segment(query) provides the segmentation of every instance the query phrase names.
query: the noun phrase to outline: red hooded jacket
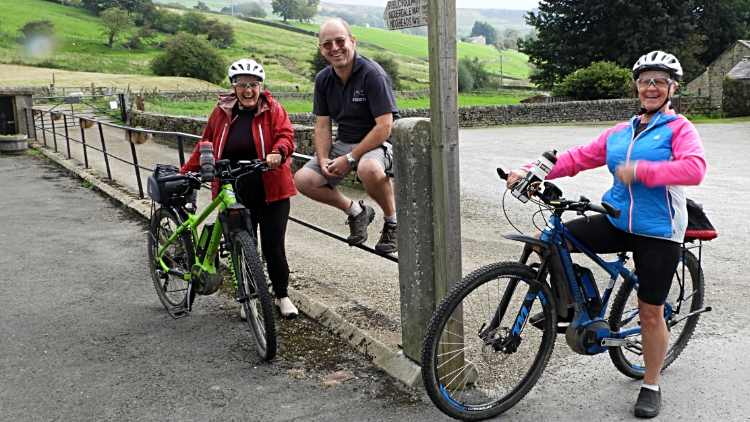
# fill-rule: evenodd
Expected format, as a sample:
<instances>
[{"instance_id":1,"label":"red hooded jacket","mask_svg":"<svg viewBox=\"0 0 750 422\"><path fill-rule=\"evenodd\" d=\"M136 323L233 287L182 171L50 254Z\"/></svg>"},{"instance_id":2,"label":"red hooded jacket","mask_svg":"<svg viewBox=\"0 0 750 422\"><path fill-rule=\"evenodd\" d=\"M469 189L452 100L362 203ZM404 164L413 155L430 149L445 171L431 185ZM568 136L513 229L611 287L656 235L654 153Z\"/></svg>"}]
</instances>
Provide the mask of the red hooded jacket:
<instances>
[{"instance_id":1,"label":"red hooded jacket","mask_svg":"<svg viewBox=\"0 0 750 422\"><path fill-rule=\"evenodd\" d=\"M293 180L290 167L290 158L295 149L294 135L291 123L284 108L272 97L269 91L263 91L259 97L257 108L252 127L253 135L257 156L263 159L271 152L280 152L287 162L276 167L276 171L268 171L261 173L265 190L267 203L273 202L291 197L297 193ZM209 118L208 123L202 135L202 140L213 142L214 156L217 161L221 158L231 123L232 109L237 101L234 93L220 95L218 103ZM200 152L197 145L188 161L180 168L180 173L193 172L198 172L200 168L199 162ZM219 188L219 180L214 180L211 185L214 199Z\"/></svg>"}]
</instances>

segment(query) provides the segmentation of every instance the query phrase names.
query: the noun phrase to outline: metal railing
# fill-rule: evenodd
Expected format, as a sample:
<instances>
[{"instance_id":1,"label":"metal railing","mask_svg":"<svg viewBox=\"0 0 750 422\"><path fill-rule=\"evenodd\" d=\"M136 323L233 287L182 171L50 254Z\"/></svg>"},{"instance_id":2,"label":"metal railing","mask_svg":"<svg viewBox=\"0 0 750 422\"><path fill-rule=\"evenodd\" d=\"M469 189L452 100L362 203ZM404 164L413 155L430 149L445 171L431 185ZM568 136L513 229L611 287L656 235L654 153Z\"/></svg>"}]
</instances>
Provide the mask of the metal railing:
<instances>
[{"instance_id":1,"label":"metal railing","mask_svg":"<svg viewBox=\"0 0 750 422\"><path fill-rule=\"evenodd\" d=\"M138 164L138 158L135 144L131 142L130 147L132 161L107 151L105 137L103 131L103 126L134 132L162 136L175 136L177 140L177 146L180 168L185 164L184 139L200 141L200 136L178 132L169 132L135 128L98 120L89 116L70 114L35 108L27 108L24 112L26 113L27 133L33 133L35 139L39 142L38 128L41 132L42 140L44 147L49 148L47 137L48 132L52 137L52 145L55 152L61 152L58 147L57 135L64 136L58 131L51 114L62 114L65 141L68 159L71 159L71 142L80 144L83 150L84 164L85 168L89 169L88 149L102 153L105 165L108 180L113 181L109 157L134 167L137 182L139 199L145 199L140 170L151 172L153 169ZM99 138L101 147L97 147L86 141L84 127L76 123L75 119L92 123L98 125ZM346 237L290 215L289 220L343 242L347 242ZM382 257L394 262L398 262L398 258L391 254L384 254L367 245L353 245L358 248ZM81 140L73 138L68 130L69 126L80 126ZM309 161L313 157L293 152L292 158L305 161ZM45 127L45 114L49 114L50 127ZM71 125L67 124L70 119L72 121Z\"/></svg>"}]
</instances>

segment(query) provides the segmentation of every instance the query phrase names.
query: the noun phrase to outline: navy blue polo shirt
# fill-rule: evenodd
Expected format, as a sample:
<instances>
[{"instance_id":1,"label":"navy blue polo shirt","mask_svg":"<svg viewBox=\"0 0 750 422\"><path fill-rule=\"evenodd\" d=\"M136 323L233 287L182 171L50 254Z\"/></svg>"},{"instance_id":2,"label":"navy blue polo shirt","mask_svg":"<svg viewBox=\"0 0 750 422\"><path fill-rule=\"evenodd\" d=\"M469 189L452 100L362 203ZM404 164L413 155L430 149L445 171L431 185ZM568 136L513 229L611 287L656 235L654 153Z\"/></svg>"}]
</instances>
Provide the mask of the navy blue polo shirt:
<instances>
[{"instance_id":1,"label":"navy blue polo shirt","mask_svg":"<svg viewBox=\"0 0 750 422\"><path fill-rule=\"evenodd\" d=\"M317 116L330 116L338 125L337 140L348 143L359 143L372 129L376 124L375 117L389 113L393 113L394 121L400 118L390 79L378 63L355 52L352 72L344 85L330 65L317 74L315 81L313 114Z\"/></svg>"}]
</instances>

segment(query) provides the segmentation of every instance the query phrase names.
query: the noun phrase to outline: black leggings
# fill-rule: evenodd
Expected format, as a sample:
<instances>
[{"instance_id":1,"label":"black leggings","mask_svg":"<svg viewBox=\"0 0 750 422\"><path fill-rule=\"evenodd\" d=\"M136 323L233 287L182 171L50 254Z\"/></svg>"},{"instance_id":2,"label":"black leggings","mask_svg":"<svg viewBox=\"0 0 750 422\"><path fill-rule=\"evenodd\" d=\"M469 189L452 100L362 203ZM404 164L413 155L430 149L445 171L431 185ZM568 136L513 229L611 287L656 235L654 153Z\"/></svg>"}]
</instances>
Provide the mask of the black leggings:
<instances>
[{"instance_id":1,"label":"black leggings","mask_svg":"<svg viewBox=\"0 0 750 422\"><path fill-rule=\"evenodd\" d=\"M260 239L261 247L267 266L268 272L276 298L281 298L289 296L287 291L289 275L289 269L285 251L285 236L290 209L290 202L289 198L266 204L265 201L253 201L243 202L241 197L240 202L250 210L253 226L252 230L256 235L260 226Z\"/></svg>"},{"instance_id":2,"label":"black leggings","mask_svg":"<svg viewBox=\"0 0 750 422\"><path fill-rule=\"evenodd\" d=\"M638 296L643 302L654 305L663 305L668 295L676 268L679 262L681 248L680 244L670 240L649 237L628 233L617 228L611 223L605 215L600 214L587 218L579 218L566 223L564 227L587 248L594 253L615 253L628 251L632 252L639 282Z\"/></svg>"}]
</instances>

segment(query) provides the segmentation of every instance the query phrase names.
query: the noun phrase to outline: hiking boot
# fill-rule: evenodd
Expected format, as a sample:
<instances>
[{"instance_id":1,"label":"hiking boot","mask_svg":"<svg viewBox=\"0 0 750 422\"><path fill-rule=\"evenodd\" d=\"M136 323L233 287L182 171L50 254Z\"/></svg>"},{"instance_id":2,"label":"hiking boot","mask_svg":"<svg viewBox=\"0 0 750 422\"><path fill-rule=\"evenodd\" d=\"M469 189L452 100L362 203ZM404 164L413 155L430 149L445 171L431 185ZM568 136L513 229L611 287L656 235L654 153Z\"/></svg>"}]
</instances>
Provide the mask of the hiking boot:
<instances>
[{"instance_id":1,"label":"hiking boot","mask_svg":"<svg viewBox=\"0 0 750 422\"><path fill-rule=\"evenodd\" d=\"M661 390L657 391L642 387L639 393L634 409L634 416L641 418L651 418L655 417L659 414L661 405Z\"/></svg>"},{"instance_id":2,"label":"hiking boot","mask_svg":"<svg viewBox=\"0 0 750 422\"><path fill-rule=\"evenodd\" d=\"M360 201L359 203L363 210L359 215L352 217L353 216L348 217L346 224L350 226L350 236L347 237L347 241L350 246L361 245L368 239L367 229L368 225L373 221L375 214L374 209Z\"/></svg>"},{"instance_id":3,"label":"hiking boot","mask_svg":"<svg viewBox=\"0 0 750 422\"><path fill-rule=\"evenodd\" d=\"M398 225L386 222L385 222L379 242L375 246L376 251L383 253L390 253L397 252L398 246L396 229Z\"/></svg>"},{"instance_id":4,"label":"hiking boot","mask_svg":"<svg viewBox=\"0 0 750 422\"><path fill-rule=\"evenodd\" d=\"M290 319L294 318L299 314L297 309L288 297L285 297L280 299L276 299L275 303L276 307L278 307L281 314L284 318Z\"/></svg>"}]
</instances>

